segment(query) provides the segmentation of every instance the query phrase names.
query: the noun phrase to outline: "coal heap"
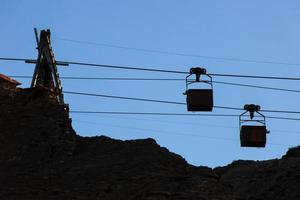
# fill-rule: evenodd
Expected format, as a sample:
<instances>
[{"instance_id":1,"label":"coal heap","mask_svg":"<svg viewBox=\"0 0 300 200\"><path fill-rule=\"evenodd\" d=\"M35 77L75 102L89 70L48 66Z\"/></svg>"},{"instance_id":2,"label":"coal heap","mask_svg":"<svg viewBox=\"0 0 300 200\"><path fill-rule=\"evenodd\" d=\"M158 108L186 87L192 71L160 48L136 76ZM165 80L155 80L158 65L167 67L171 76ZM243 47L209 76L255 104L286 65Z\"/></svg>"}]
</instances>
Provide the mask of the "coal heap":
<instances>
[{"instance_id":1,"label":"coal heap","mask_svg":"<svg viewBox=\"0 0 300 200\"><path fill-rule=\"evenodd\" d=\"M152 139L121 141L102 136L92 137L79 137L72 128L67 106L58 104L52 96L51 92L43 88L25 89L16 89L10 90L0 90L0 125L1 129L0 136L0 199L10 200L15 199L21 200L26 199L65 199L120 200L124 199L148 200L183 199L216 200L269 200L286 199L299 200L300 176L300 148L293 148L281 159L257 162L253 161L236 161L227 166L213 169L206 167L197 167L190 165L180 156L170 152L165 148L161 147Z\"/></svg>"}]
</instances>

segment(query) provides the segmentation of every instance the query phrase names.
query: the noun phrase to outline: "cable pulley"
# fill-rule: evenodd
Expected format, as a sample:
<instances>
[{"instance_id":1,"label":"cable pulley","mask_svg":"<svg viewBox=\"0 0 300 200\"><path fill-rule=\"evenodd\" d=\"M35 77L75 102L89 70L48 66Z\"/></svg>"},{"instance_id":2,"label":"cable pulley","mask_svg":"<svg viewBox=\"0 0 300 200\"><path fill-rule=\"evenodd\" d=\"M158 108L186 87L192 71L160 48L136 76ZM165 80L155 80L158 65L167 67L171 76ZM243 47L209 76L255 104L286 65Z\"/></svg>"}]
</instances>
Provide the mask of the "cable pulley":
<instances>
[{"instance_id":1,"label":"cable pulley","mask_svg":"<svg viewBox=\"0 0 300 200\"><path fill-rule=\"evenodd\" d=\"M244 110L248 111L250 115L250 117L251 121L254 117L254 113L259 111L260 110L260 106L259 105L251 104L247 104L244 106Z\"/></svg>"}]
</instances>

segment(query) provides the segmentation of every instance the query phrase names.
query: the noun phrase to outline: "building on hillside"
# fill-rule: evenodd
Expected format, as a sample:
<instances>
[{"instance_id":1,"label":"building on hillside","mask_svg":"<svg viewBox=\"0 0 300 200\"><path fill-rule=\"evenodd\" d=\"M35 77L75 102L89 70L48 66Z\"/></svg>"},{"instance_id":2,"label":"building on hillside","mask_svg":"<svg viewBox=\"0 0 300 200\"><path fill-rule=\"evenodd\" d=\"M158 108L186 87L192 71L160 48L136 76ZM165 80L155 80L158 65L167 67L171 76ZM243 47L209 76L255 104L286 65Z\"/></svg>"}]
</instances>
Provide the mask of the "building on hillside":
<instances>
[{"instance_id":1,"label":"building on hillside","mask_svg":"<svg viewBox=\"0 0 300 200\"><path fill-rule=\"evenodd\" d=\"M19 84L20 85L22 84L17 81L5 75L1 74L0 75L0 91L11 90L16 90L16 88Z\"/></svg>"}]
</instances>

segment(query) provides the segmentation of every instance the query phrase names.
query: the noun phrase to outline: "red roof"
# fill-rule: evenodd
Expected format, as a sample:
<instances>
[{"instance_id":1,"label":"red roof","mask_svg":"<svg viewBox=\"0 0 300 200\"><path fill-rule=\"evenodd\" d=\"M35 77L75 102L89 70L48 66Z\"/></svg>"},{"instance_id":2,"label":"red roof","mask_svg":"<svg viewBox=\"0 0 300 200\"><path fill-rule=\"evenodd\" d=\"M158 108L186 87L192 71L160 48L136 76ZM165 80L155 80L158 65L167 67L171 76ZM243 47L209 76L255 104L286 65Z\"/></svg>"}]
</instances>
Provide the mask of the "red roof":
<instances>
[{"instance_id":1,"label":"red roof","mask_svg":"<svg viewBox=\"0 0 300 200\"><path fill-rule=\"evenodd\" d=\"M22 84L17 81L11 78L0 73L0 79L11 83L15 85L20 85Z\"/></svg>"}]
</instances>

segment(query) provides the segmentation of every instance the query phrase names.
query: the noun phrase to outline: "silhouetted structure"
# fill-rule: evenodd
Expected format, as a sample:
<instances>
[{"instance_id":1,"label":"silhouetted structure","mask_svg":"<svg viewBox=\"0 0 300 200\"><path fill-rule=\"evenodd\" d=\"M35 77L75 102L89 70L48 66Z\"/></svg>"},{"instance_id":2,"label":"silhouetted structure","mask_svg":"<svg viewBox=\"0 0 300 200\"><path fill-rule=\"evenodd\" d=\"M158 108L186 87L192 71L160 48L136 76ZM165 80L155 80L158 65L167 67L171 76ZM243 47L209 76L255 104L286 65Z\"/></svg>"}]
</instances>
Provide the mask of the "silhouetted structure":
<instances>
[{"instance_id":1,"label":"silhouetted structure","mask_svg":"<svg viewBox=\"0 0 300 200\"><path fill-rule=\"evenodd\" d=\"M241 147L265 147L266 143L266 135L267 131L266 126L265 116L259 112L260 108L260 106L252 104L248 104L244 106L245 112L240 115L240 135ZM250 120L244 118L246 113L249 113ZM259 125L252 125L254 124L248 125L242 125L246 123L250 123L261 124ZM259 116L254 116L255 113L259 114L257 115ZM256 117L256 119L253 118Z\"/></svg>"},{"instance_id":2,"label":"silhouetted structure","mask_svg":"<svg viewBox=\"0 0 300 200\"><path fill-rule=\"evenodd\" d=\"M198 68L192 68L190 69L190 73L186 78L186 92L183 94L187 95L187 100L186 98L187 104L187 110L190 111L212 111L213 107L213 98L212 79L210 75L206 74L206 69L197 67ZM210 88L208 89L189 89L189 86L195 83L204 83L208 84ZM200 75L205 75L210 79L208 80L200 80ZM194 73L197 79L191 80L188 78L193 75Z\"/></svg>"},{"instance_id":3,"label":"silhouetted structure","mask_svg":"<svg viewBox=\"0 0 300 200\"><path fill-rule=\"evenodd\" d=\"M37 50L38 48L38 55L31 85L32 88L38 87L42 87L47 88L53 92L57 97L57 100L59 104L64 104L64 98L63 98L61 82L59 78L59 75L57 71L56 61L54 57L54 54L52 50L50 39L50 30L43 30L40 32L40 36L38 40L36 28L35 30L37 43L38 45Z\"/></svg>"}]
</instances>

